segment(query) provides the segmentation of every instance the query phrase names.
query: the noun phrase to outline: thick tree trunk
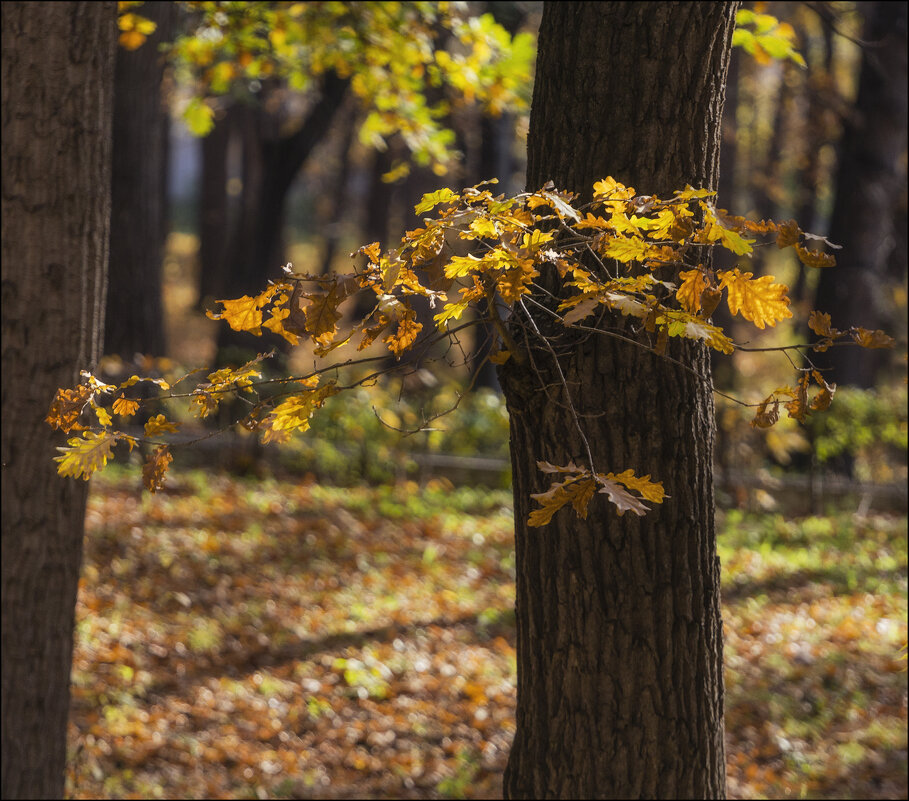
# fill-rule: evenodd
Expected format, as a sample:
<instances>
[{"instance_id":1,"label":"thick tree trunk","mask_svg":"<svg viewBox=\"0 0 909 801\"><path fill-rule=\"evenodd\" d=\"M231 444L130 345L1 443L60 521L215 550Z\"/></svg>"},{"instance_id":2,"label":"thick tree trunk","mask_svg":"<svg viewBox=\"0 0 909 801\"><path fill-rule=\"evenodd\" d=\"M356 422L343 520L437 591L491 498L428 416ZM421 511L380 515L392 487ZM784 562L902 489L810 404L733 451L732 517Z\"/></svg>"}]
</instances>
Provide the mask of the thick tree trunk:
<instances>
[{"instance_id":1,"label":"thick tree trunk","mask_svg":"<svg viewBox=\"0 0 909 801\"><path fill-rule=\"evenodd\" d=\"M159 43L170 40L176 20L176 5L171 2L152 2L144 5L140 13L157 23L157 29L142 46L132 52L120 47L116 57L113 130L112 207L109 284L106 318L105 348L129 360L137 353L164 355L165 347L162 290L162 262L168 226L167 211L167 174L169 115L162 99L162 82L165 68L164 57L158 50Z\"/></svg>"},{"instance_id":2,"label":"thick tree trunk","mask_svg":"<svg viewBox=\"0 0 909 801\"><path fill-rule=\"evenodd\" d=\"M843 247L837 254L837 266L821 273L814 307L831 314L833 325L841 329L856 324L870 329L889 328L895 321L889 294L893 278L905 280L905 252L902 256L902 275L890 275L891 254L900 237L894 227L893 210L906 190L907 108L907 8L906 3L875 2L861 4L867 16L863 38L878 45L864 49L858 93L852 115L846 121L836 182L836 198L830 226L830 237ZM832 348L825 353L811 356L815 363L833 369L829 380L868 388L875 384L877 373L890 357L890 351L869 351L856 348Z\"/></svg>"},{"instance_id":3,"label":"thick tree trunk","mask_svg":"<svg viewBox=\"0 0 909 801\"><path fill-rule=\"evenodd\" d=\"M0 794L3 798L61 798L63 794L75 601L80 567L87 484L57 477L52 459L62 438L43 422L56 388L75 384L79 367L91 367L101 350L110 212L110 134L117 5L106 2L6 3L2 4L2 410L3 422L2 455L2 681L2 776Z\"/></svg>"},{"instance_id":4,"label":"thick tree trunk","mask_svg":"<svg viewBox=\"0 0 909 801\"><path fill-rule=\"evenodd\" d=\"M669 353L699 375L641 349L605 336L580 340L562 350L561 368L598 470L619 472L628 468L662 481L669 497L645 517L618 516L609 504L595 500L585 521L564 510L542 529L526 527L532 493L546 490L549 481L536 467L537 460L586 462L584 446L548 350L529 337L530 367L507 361L500 374L511 417L517 564L518 692L517 730L504 782L507 797L716 798L724 796L722 638L711 463L714 429L709 360L702 347L679 342ZM643 193L665 196L687 184L715 187L725 80L736 4L559 2L544 6L528 147L528 188L536 188L549 181L590 198L594 180L610 175ZM621 319L613 325L633 337Z\"/></svg>"}]
</instances>

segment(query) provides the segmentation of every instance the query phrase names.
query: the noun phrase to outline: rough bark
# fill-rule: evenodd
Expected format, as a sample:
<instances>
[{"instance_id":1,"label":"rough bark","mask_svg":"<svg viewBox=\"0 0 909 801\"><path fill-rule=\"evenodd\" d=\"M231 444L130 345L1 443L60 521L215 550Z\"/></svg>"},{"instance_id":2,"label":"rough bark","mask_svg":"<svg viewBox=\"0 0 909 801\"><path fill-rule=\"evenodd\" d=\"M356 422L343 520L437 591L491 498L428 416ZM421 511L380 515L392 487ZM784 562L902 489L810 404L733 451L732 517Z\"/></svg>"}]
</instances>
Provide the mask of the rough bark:
<instances>
[{"instance_id":1,"label":"rough bark","mask_svg":"<svg viewBox=\"0 0 909 801\"><path fill-rule=\"evenodd\" d=\"M167 184L169 115L162 97L162 84L165 68L164 56L158 51L158 44L170 40L176 20L176 5L171 2L152 2L144 5L141 14L157 23L157 29L142 46L132 51L119 47L116 57L113 126L112 207L109 284L105 333L105 348L130 360L137 352L163 356L165 348L162 290L162 263L168 227L167 210Z\"/></svg>"},{"instance_id":2,"label":"rough bark","mask_svg":"<svg viewBox=\"0 0 909 801\"><path fill-rule=\"evenodd\" d=\"M893 212L906 190L907 114L907 7L905 3L878 2L861 4L867 17L863 39L877 44L864 48L857 99L851 116L846 120L836 181L836 198L830 225L831 238L843 247L837 254L837 266L821 273L814 307L831 314L833 325L841 329L852 325L888 329L896 322L889 296L893 279L905 281L905 253L901 253L901 275L891 276L891 252L900 239ZM877 373L889 358L889 352L842 347L815 356L815 363L832 369L832 381L868 388L876 383Z\"/></svg>"},{"instance_id":3,"label":"rough bark","mask_svg":"<svg viewBox=\"0 0 909 801\"><path fill-rule=\"evenodd\" d=\"M91 367L101 350L110 212L110 132L114 55L117 35L116 4L88 2L2 3L2 416L2 629L2 721L0 794L4 798L61 798L63 794L75 601L81 559L86 483L58 478L52 458L63 439L43 422L56 388L76 383L79 367Z\"/></svg>"},{"instance_id":4,"label":"rough bark","mask_svg":"<svg viewBox=\"0 0 909 801\"><path fill-rule=\"evenodd\" d=\"M701 347L679 343L668 353L699 375L606 335L561 346L560 358L571 400L588 437L597 471L632 469L661 481L670 497L643 517L620 516L605 502L593 501L586 521L563 509L545 528L527 528L531 494L548 488L536 460L587 462L585 449L548 350L527 334L528 367L509 359L500 374L510 414L516 531L518 663L517 730L505 777L506 797L717 798L725 795L723 724L722 638L711 463L714 427L709 358ZM590 197L594 180L610 175L643 193L665 195L685 185L716 186L720 124L736 4L559 2L544 6L528 146L528 188L548 182ZM615 320L615 329L634 336L622 320Z\"/></svg>"}]
</instances>

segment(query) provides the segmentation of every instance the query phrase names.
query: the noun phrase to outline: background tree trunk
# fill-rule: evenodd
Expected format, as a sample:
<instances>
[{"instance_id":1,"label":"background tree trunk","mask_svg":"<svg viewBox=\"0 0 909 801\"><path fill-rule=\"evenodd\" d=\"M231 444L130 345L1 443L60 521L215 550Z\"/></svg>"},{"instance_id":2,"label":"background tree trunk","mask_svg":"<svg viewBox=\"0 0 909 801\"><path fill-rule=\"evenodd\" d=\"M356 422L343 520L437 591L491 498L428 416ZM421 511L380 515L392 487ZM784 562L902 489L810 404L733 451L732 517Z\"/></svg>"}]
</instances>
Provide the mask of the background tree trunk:
<instances>
[{"instance_id":1,"label":"background tree trunk","mask_svg":"<svg viewBox=\"0 0 909 801\"><path fill-rule=\"evenodd\" d=\"M814 308L831 314L833 325L843 329L855 324L871 329L890 329L898 323L888 296L895 281L905 284L905 252L898 261L898 274L891 275L893 249L900 239L893 208L898 207L906 188L907 116L907 5L903 3L876 2L862 4L862 11L867 15L863 38L873 44L864 49L856 104L845 125L836 184L836 198L830 225L831 239L843 247L836 253L838 266L821 272ZM815 363L832 369L830 377L835 382L868 388L875 384L880 370L891 358L890 351L841 347L811 356Z\"/></svg>"},{"instance_id":2,"label":"background tree trunk","mask_svg":"<svg viewBox=\"0 0 909 801\"><path fill-rule=\"evenodd\" d=\"M289 135L281 136L279 116L267 113L265 100L243 110L239 123L243 144L243 189L238 217L232 233L224 291L227 298L236 298L246 294L258 294L269 277L277 278L284 260L284 245L282 238L287 195L296 177L316 146L330 130L332 122L346 95L349 81L329 72L323 77L321 95L298 130ZM228 326L220 326L218 335L219 361L230 362L236 354L225 349L248 348L253 354L267 345L269 339L281 345L280 337L264 338L258 341L249 334L233 332Z\"/></svg>"},{"instance_id":3,"label":"background tree trunk","mask_svg":"<svg viewBox=\"0 0 909 801\"><path fill-rule=\"evenodd\" d=\"M645 517L620 516L597 495L586 521L562 510L546 527L529 529L530 493L546 490L549 480L537 469L536 460L587 462L585 450L549 352L528 337L531 368L507 361L500 374L510 414L516 528L518 672L517 730L505 777L507 797L718 798L725 795L723 724L722 636L712 480L713 405L708 356L702 346L676 342L668 353L699 374L699 378L670 362L609 337L583 339L562 350L560 363L599 472L633 469L663 482L669 498ZM559 2L544 6L528 145L528 189L549 181L590 198L594 180L610 175L644 193L664 196L685 185L716 187L725 80L737 4ZM635 336L623 319L611 323L626 336Z\"/></svg>"},{"instance_id":4,"label":"background tree trunk","mask_svg":"<svg viewBox=\"0 0 909 801\"><path fill-rule=\"evenodd\" d=\"M169 225L167 191L169 114L162 98L162 84L165 68L164 56L158 50L158 44L171 40L176 22L177 6L172 2L153 2L145 4L139 13L157 23L157 29L142 46L132 52L120 47L116 56L113 123L112 212L110 239L110 264L105 333L105 349L129 360L137 353L164 355L165 347L162 290L162 260Z\"/></svg>"},{"instance_id":5,"label":"background tree trunk","mask_svg":"<svg viewBox=\"0 0 909 801\"><path fill-rule=\"evenodd\" d=\"M0 794L4 798L62 798L75 604L80 565L87 484L57 477L52 457L63 438L43 422L56 388L75 384L80 367L91 367L101 352L110 211L112 81L117 32L114 2L7 2L2 4L2 407L3 420L2 457L2 676L2 776Z\"/></svg>"}]
</instances>

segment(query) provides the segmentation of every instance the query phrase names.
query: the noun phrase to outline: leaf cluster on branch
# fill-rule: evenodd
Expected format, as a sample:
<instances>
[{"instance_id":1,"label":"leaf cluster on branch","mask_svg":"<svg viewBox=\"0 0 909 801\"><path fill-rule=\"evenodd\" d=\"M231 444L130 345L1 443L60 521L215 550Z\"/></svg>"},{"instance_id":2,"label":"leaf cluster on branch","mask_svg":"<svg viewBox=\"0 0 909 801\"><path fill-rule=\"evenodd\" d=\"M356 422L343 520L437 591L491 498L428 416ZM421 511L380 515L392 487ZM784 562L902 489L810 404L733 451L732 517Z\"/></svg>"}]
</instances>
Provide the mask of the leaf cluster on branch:
<instances>
[{"instance_id":1,"label":"leaf cluster on branch","mask_svg":"<svg viewBox=\"0 0 909 801\"><path fill-rule=\"evenodd\" d=\"M455 135L446 118L460 106L477 104L490 116L528 109L532 65L535 52L534 37L528 33L511 34L488 13L471 17L460 3L442 2L184 2L189 21L189 32L177 38L167 52L182 80L193 87L193 95L184 109L183 117L192 133L205 137L212 129L220 97L231 95L257 96L268 81L300 94L318 90L321 77L331 73L348 80L365 113L358 135L363 144L384 152L387 138L399 133L418 165L432 167L437 174L444 174L454 154ZM385 179L395 181L408 173L408 161L395 163Z\"/></svg>"},{"instance_id":2,"label":"leaf cluster on branch","mask_svg":"<svg viewBox=\"0 0 909 801\"><path fill-rule=\"evenodd\" d=\"M750 348L738 344L709 318L724 297L730 311L761 329L791 317L786 285L736 268L715 272L709 265L709 248L720 246L747 258L758 244L794 247L804 264L818 268L832 266L834 257L807 248L808 241L825 239L801 231L795 222L753 221L727 214L713 205L714 192L686 187L666 199L643 194L609 177L595 183L590 203L550 185L510 197L492 193L493 180L457 192L446 188L424 195L416 209L424 225L403 235L397 248L385 251L375 242L351 255L365 257L365 266L347 275L315 276L294 272L291 264L258 295L220 301L221 312L208 314L237 330L260 336L264 327L295 345L309 338L320 361L308 375L263 379L264 354L239 367L216 370L191 390L176 392L176 386L200 370L191 371L172 386L154 378L168 398L185 398L195 418L209 417L225 398L240 395L249 399L250 411L238 423L268 442L284 442L295 432L306 432L311 418L330 397L397 368L408 351L422 354L471 325L491 324L495 334L488 358L499 365L510 359L535 373L532 346L550 352L571 406L554 341L565 330L612 337L675 362L682 369L693 369L666 354L670 338L689 339L728 355L738 349L783 352L797 374L792 386L778 387L758 405L752 426L764 428L778 421L780 404L798 421L829 406L836 389L810 361L809 353L851 342L867 348L890 347L894 341L880 331L833 329L828 315L813 311L810 324L817 341L771 348ZM137 439L117 430L97 398L116 395L111 410L123 419L134 414L144 400L124 394L140 377L109 386L86 372L78 388L58 390L46 422L65 431L81 431L58 456L60 475L87 478L106 463L117 440L134 445ZM619 513L646 514L647 502L662 503L663 485L624 466L623 472L598 472L578 416L573 417L587 452L578 457L584 464L555 465L541 459L539 469L565 477L534 497L542 506L530 515L529 525L545 525L559 508L569 504L583 517L594 492L604 493ZM344 386L339 382L340 368L387 361L388 356L326 359L341 347L362 351L380 340L396 361ZM143 474L147 489L160 488L169 462L169 444L158 440ZM372 310L343 329L341 303L359 292L372 297ZM160 414L144 424L147 441L178 428ZM420 296L436 311L434 330L424 331L413 303ZM808 366L800 367L788 352L799 351ZM87 411L95 416L94 424L80 424ZM257 391L268 385L273 392L262 398ZM809 398L812 380L818 391Z\"/></svg>"}]
</instances>

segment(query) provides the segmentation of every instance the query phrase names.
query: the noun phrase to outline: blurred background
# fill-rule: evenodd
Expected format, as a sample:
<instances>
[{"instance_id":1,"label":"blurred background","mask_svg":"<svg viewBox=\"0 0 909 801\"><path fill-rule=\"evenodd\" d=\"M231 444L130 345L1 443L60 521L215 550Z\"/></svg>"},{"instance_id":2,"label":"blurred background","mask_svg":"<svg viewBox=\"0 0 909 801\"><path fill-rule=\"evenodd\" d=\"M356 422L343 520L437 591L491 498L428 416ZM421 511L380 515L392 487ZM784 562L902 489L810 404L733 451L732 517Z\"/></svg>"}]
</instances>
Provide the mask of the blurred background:
<instances>
[{"instance_id":1,"label":"blurred background","mask_svg":"<svg viewBox=\"0 0 909 801\"><path fill-rule=\"evenodd\" d=\"M179 451L163 494L137 491L140 457L93 480L75 659L69 790L71 797L489 797L501 794L501 776L514 726L514 574L507 416L481 333L433 362L413 362L402 376L331 399L304 436L266 448L242 429ZM736 342L769 346L811 341L808 313L819 308L839 327L881 328L898 341L893 350L837 348L811 356L838 384L832 407L802 424L786 418L767 431L750 427L751 412L717 395L716 477L726 625L727 740L730 797L903 798L906 793L907 165L906 4L885 2L745 3L727 82L718 205L736 215L788 221L841 245L835 268L807 271L791 250L760 249L746 269L787 283L794 317L761 334L717 314ZM299 273L351 272L355 250L375 240L390 248L419 222L412 209L423 193L498 178L497 193L522 192L536 34L543 4L535 2L403 3L145 3L122 3L115 87L113 202L105 375L178 375L201 365L239 364L277 345L276 369L306 369L313 352L232 332L204 315L216 300L258 293L289 261ZM714 360L715 387L750 403L789 381L793 366L782 353L737 353ZM457 410L409 437L400 433L455 405ZM174 405L168 419L193 420Z\"/></svg>"}]
</instances>

